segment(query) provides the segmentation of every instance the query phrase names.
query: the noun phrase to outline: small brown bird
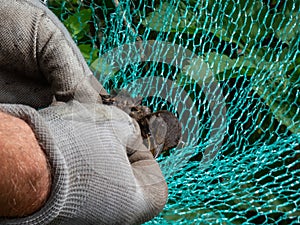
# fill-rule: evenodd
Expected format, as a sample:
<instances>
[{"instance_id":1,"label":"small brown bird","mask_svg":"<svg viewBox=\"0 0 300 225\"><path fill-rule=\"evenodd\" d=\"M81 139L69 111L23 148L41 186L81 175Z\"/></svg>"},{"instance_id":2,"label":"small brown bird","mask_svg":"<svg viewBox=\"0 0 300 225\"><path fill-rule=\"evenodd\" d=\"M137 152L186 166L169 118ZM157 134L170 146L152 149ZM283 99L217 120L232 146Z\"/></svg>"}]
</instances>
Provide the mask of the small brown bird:
<instances>
[{"instance_id":1,"label":"small brown bird","mask_svg":"<svg viewBox=\"0 0 300 225\"><path fill-rule=\"evenodd\" d=\"M166 110L162 110L157 112L152 113L150 108L142 105L142 98L140 97L133 98L126 90L122 90L119 92L114 91L112 95L101 95L103 103L109 105L113 105L121 109L128 114L137 121L140 127L142 136L144 140L144 143L152 153L156 159L161 153L177 146L181 140L182 134L182 129L177 117L170 112Z\"/></svg>"},{"instance_id":2,"label":"small brown bird","mask_svg":"<svg viewBox=\"0 0 300 225\"><path fill-rule=\"evenodd\" d=\"M135 119L138 120L146 115L150 114L152 112L151 111L148 107L140 105L142 104L142 97L138 97L140 96L134 98L130 96L130 95L126 90L122 90L118 92L114 90L113 90L111 94L112 95L100 95L104 104L109 105L113 105L121 109Z\"/></svg>"},{"instance_id":3,"label":"small brown bird","mask_svg":"<svg viewBox=\"0 0 300 225\"><path fill-rule=\"evenodd\" d=\"M155 158L156 158L163 152L178 146L182 136L182 130L181 125L178 120L177 117L170 112L165 110L164 110L149 114L138 120L138 122L141 128L141 132L144 139L144 143L149 149L152 153Z\"/></svg>"}]
</instances>

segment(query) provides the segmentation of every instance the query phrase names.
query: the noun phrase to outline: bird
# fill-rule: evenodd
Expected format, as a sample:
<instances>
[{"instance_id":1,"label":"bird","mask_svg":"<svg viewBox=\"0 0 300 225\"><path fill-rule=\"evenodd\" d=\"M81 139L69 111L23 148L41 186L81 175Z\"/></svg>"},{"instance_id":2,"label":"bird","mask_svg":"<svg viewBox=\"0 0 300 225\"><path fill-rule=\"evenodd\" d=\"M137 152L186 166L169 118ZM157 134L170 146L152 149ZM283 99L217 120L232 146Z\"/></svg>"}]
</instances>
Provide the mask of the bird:
<instances>
[{"instance_id":1,"label":"bird","mask_svg":"<svg viewBox=\"0 0 300 225\"><path fill-rule=\"evenodd\" d=\"M175 147L177 147L181 140L182 136L182 127L178 119L174 114L169 111L165 110L160 110L156 112L152 112L150 108L142 105L142 100L143 98L139 96L134 98L125 90L123 89L119 91L113 90L111 95L100 95L102 99L103 104L116 106L125 112L134 119L138 122L141 131L141 135L143 139L144 144L153 155L154 158L157 158L161 153L169 150Z\"/></svg>"},{"instance_id":2,"label":"bird","mask_svg":"<svg viewBox=\"0 0 300 225\"><path fill-rule=\"evenodd\" d=\"M169 150L175 147L177 147L181 140L182 136L182 127L178 119L175 115L170 112L166 110L162 110L146 115L138 120L141 130L142 137L144 138L144 145L148 146L148 148L152 153L155 159L162 153Z\"/></svg>"}]
</instances>

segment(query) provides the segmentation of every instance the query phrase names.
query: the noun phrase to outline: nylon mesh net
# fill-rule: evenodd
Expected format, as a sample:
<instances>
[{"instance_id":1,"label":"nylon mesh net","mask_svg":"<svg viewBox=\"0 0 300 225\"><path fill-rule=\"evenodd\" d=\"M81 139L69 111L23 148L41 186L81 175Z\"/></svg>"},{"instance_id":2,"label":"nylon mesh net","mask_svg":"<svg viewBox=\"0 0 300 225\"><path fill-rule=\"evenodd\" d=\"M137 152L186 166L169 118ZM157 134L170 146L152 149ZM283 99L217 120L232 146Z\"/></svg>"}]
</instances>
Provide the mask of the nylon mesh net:
<instances>
[{"instance_id":1,"label":"nylon mesh net","mask_svg":"<svg viewBox=\"0 0 300 225\"><path fill-rule=\"evenodd\" d=\"M300 88L300 0L266 0L222 0L218 1L208 0L198 1L194 0L168 1L144 0L119 1L83 0L50 0L47 5L65 24L97 78L102 82L107 90L118 89L126 89L134 96L139 95L143 97L143 103L155 111L161 109L168 109L178 116L183 128L182 141L178 147L161 155L158 160L168 183L169 197L167 204L161 214L146 224L300 224Z\"/></svg>"}]
</instances>

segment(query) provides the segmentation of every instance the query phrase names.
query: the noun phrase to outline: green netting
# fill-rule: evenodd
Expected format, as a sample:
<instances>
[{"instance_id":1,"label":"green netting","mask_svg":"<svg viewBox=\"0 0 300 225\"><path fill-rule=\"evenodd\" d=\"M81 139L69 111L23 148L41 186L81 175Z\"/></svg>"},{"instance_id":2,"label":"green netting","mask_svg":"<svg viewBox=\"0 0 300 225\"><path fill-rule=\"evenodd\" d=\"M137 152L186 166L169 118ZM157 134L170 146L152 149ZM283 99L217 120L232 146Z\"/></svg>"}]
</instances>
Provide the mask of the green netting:
<instances>
[{"instance_id":1,"label":"green netting","mask_svg":"<svg viewBox=\"0 0 300 225\"><path fill-rule=\"evenodd\" d=\"M52 0L47 3L69 30L95 74L108 90L125 88L133 95L140 95L144 97L143 104L150 106L153 110L168 109L176 114L182 124L184 133L180 146L160 156L158 160L168 183L169 191L169 200L163 212L147 224L300 224L300 216L300 64L300 0L294 0L246 0L204 0L200 1L192 0L170 1L142 0L120 1L82 0Z\"/></svg>"}]
</instances>

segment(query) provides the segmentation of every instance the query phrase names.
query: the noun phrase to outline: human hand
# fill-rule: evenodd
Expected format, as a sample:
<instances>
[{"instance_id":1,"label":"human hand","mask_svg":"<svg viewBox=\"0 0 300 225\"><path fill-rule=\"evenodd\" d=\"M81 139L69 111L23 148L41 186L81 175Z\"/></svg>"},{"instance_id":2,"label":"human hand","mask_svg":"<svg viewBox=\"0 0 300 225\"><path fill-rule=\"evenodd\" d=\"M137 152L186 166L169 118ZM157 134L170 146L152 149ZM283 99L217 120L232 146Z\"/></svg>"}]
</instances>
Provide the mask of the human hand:
<instances>
[{"instance_id":1,"label":"human hand","mask_svg":"<svg viewBox=\"0 0 300 225\"><path fill-rule=\"evenodd\" d=\"M38 142L44 149L51 168L52 181L50 197L39 210L30 216L12 220L0 218L0 225L15 225L30 224L34 225L47 224L59 224L63 225L74 224L140 224L151 219L159 213L165 205L168 194L167 185L158 164L150 152L143 144L139 126L135 120L118 108L101 104L83 104L76 101L69 101L37 111L27 106L12 104L0 104L0 110L9 113L26 121L32 127Z\"/></svg>"},{"instance_id":2,"label":"human hand","mask_svg":"<svg viewBox=\"0 0 300 225\"><path fill-rule=\"evenodd\" d=\"M18 118L2 112L0 112L0 178L0 217L20 217L29 215L33 213L43 206L50 192L51 180L51 174L45 154L39 145L31 128L26 122Z\"/></svg>"}]
</instances>

